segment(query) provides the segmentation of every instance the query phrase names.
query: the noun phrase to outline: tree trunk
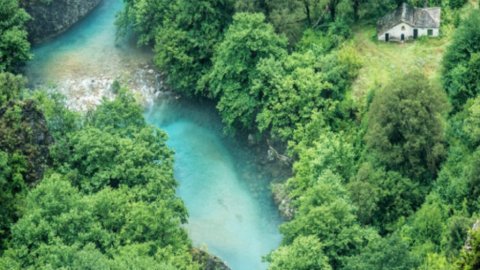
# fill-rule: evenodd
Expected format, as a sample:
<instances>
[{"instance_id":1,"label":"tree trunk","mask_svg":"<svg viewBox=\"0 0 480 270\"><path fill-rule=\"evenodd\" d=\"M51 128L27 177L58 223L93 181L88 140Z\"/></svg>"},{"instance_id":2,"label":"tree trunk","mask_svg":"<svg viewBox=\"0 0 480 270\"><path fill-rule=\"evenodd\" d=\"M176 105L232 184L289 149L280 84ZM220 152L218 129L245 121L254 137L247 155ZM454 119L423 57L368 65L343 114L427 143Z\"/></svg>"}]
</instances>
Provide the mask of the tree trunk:
<instances>
[{"instance_id":1,"label":"tree trunk","mask_svg":"<svg viewBox=\"0 0 480 270\"><path fill-rule=\"evenodd\" d=\"M335 0L331 0L329 3L329 9L332 22L333 21L335 21L336 15L336 7L338 3L339 2Z\"/></svg>"},{"instance_id":2,"label":"tree trunk","mask_svg":"<svg viewBox=\"0 0 480 270\"><path fill-rule=\"evenodd\" d=\"M307 21L309 26L312 26L311 14L310 10L310 6L308 2L308 0L304 0L303 3L304 3L305 11L307 17Z\"/></svg>"},{"instance_id":3,"label":"tree trunk","mask_svg":"<svg viewBox=\"0 0 480 270\"><path fill-rule=\"evenodd\" d=\"M356 21L360 20L359 19L359 14L358 14L360 6L360 0L354 0L353 3L354 19Z\"/></svg>"}]
</instances>

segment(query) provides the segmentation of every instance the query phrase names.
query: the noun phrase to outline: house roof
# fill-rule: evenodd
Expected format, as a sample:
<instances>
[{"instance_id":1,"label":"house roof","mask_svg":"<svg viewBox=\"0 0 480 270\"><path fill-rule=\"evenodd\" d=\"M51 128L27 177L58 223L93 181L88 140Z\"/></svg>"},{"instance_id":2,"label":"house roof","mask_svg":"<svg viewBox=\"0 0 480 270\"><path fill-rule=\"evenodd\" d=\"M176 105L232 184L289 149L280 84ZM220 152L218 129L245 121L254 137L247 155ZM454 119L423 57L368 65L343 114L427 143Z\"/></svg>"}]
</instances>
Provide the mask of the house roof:
<instances>
[{"instance_id":1,"label":"house roof","mask_svg":"<svg viewBox=\"0 0 480 270\"><path fill-rule=\"evenodd\" d=\"M382 18L377 22L377 28L378 34L382 34L391 28L398 24L403 22L412 26L416 28L440 28L441 11L441 7L425 8L416 8L411 6L406 3L404 3L392 12L388 14Z\"/></svg>"}]
</instances>

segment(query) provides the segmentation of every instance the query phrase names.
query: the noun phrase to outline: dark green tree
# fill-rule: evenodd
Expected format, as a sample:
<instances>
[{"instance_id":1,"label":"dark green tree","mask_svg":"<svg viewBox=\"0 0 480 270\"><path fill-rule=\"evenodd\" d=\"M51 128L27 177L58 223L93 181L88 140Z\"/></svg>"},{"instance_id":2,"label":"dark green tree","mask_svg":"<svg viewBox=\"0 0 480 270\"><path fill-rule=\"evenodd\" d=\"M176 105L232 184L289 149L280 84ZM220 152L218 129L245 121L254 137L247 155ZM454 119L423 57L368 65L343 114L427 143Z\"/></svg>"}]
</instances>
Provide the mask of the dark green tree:
<instances>
[{"instance_id":1,"label":"dark green tree","mask_svg":"<svg viewBox=\"0 0 480 270\"><path fill-rule=\"evenodd\" d=\"M395 80L382 91L376 93L368 113L368 129L365 139L367 147L378 161L386 166L387 170L397 171L408 177L427 184L436 176L439 166L445 155L444 122L443 117L447 110L446 98L442 91L432 86L424 76L417 73L410 73Z\"/></svg>"},{"instance_id":2,"label":"dark green tree","mask_svg":"<svg viewBox=\"0 0 480 270\"><path fill-rule=\"evenodd\" d=\"M21 199L27 191L29 186L40 180L47 166L49 159L49 148L52 143L52 141L45 118L37 103L32 100L25 100L21 99L21 95L24 88L24 80L22 77L13 75L9 73L0 73L0 208L2 209L0 215L0 249L8 238L11 225L20 217Z\"/></svg>"},{"instance_id":3,"label":"dark green tree","mask_svg":"<svg viewBox=\"0 0 480 270\"><path fill-rule=\"evenodd\" d=\"M443 84L449 96L455 112L461 110L467 99L476 97L480 91L480 30L478 26L480 23L480 11L474 9L469 16L464 20L456 31L451 43L444 56L443 63Z\"/></svg>"},{"instance_id":4,"label":"dark green tree","mask_svg":"<svg viewBox=\"0 0 480 270\"><path fill-rule=\"evenodd\" d=\"M30 45L27 39L27 32L25 29L25 24L31 17L21 8L20 8L17 0L0 0L0 72L7 71L15 71L26 61L30 59Z\"/></svg>"},{"instance_id":5,"label":"dark green tree","mask_svg":"<svg viewBox=\"0 0 480 270\"><path fill-rule=\"evenodd\" d=\"M21 76L17 75L17 76L10 73L0 72L0 108L6 105L7 102L9 101L18 99L20 97L21 93L25 86L25 80Z\"/></svg>"},{"instance_id":6,"label":"dark green tree","mask_svg":"<svg viewBox=\"0 0 480 270\"><path fill-rule=\"evenodd\" d=\"M328 262L328 258L323 254L322 245L318 239L314 236L300 236L294 240L291 246L282 246L267 257L267 259L270 263L269 268L271 270L330 270L332 269Z\"/></svg>"},{"instance_id":7,"label":"dark green tree","mask_svg":"<svg viewBox=\"0 0 480 270\"><path fill-rule=\"evenodd\" d=\"M172 11L173 6L176 1L164 0L124 0L125 6L123 10L117 15L116 23L117 27L117 36L121 37L127 34L130 29L139 35L138 40L139 45L153 45L156 37L157 29L162 26L167 14Z\"/></svg>"},{"instance_id":8,"label":"dark green tree","mask_svg":"<svg viewBox=\"0 0 480 270\"><path fill-rule=\"evenodd\" d=\"M197 1L177 0L168 14L166 14L163 25L159 27L156 34L155 57L155 62L159 68L167 72L167 82L175 89L182 93L190 95L203 90L203 86L197 84L198 80L203 76L208 73L212 65L212 60L214 49L222 39L226 28L231 21L231 17L234 11L234 4L232 0L203 0Z\"/></svg>"},{"instance_id":9,"label":"dark green tree","mask_svg":"<svg viewBox=\"0 0 480 270\"><path fill-rule=\"evenodd\" d=\"M369 240L376 236L376 233L372 230L361 227L358 223L355 214L355 208L349 199L347 191L342 183L343 179L329 170L325 170L302 196L293 202L298 207L294 219L283 224L280 228L280 230L284 236L284 244L291 245L297 237L313 235L320 239L323 246L324 254L328 257L330 265L335 269L339 269L346 257L356 255L361 248L368 244Z\"/></svg>"},{"instance_id":10,"label":"dark green tree","mask_svg":"<svg viewBox=\"0 0 480 270\"><path fill-rule=\"evenodd\" d=\"M405 270L416 269L418 263L409 251L408 243L402 240L400 236L396 235L393 235L386 238L378 238L375 240L370 242L369 245L364 248L359 255L353 256L347 259L343 269L348 270L368 270L372 269L381 270Z\"/></svg>"},{"instance_id":11,"label":"dark green tree","mask_svg":"<svg viewBox=\"0 0 480 270\"><path fill-rule=\"evenodd\" d=\"M226 33L225 38L217 47L213 61L213 67L208 75L203 78L203 82L208 90L208 94L218 99L217 107L227 128L243 128L250 129L254 126L256 114L263 98L264 93L258 92L252 90L252 84L256 74L256 66L262 60L270 57L277 58L283 57L286 53L286 39L276 34L272 26L266 23L264 15L259 13L254 14L244 13L239 13L234 16L233 22Z\"/></svg>"},{"instance_id":12,"label":"dark green tree","mask_svg":"<svg viewBox=\"0 0 480 270\"><path fill-rule=\"evenodd\" d=\"M312 121L312 116L318 112L330 127L337 127L346 114L341 105L345 94L357 72L359 66L354 54L349 53L349 49L342 49L325 55L321 52L307 49L304 53L293 53L284 59L276 60L271 58L260 61L256 69L256 73L251 92L263 99L256 120L259 131L277 140L286 142L292 140L296 129L301 129Z\"/></svg>"}]
</instances>

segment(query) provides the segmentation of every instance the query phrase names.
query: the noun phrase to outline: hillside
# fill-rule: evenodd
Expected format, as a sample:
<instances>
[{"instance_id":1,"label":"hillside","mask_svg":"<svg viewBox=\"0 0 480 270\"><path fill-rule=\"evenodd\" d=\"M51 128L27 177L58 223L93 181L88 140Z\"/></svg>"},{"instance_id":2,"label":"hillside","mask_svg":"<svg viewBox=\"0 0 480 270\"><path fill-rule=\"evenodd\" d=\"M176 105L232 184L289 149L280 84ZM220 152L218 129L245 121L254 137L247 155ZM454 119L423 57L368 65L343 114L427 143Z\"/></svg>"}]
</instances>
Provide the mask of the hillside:
<instances>
[{"instance_id":1,"label":"hillside","mask_svg":"<svg viewBox=\"0 0 480 270\"><path fill-rule=\"evenodd\" d=\"M352 87L353 95L356 99L360 99L366 95L370 90L384 87L390 83L399 73L403 74L414 69L420 69L429 78L435 83L439 83L442 57L450 40L452 31L450 29L446 29L441 38L421 39L415 42L411 42L399 44L395 43L387 43L376 40L376 31L374 26L370 25L362 25L354 28L354 37L352 41L353 45L357 50L358 54L361 58L362 64L359 74Z\"/></svg>"},{"instance_id":2,"label":"hillside","mask_svg":"<svg viewBox=\"0 0 480 270\"><path fill-rule=\"evenodd\" d=\"M381 88L389 84L391 80L399 75L415 69L421 70L434 84L440 84L442 59L454 32L454 27L450 24L444 23L441 30L441 34L440 38L421 38L415 42L397 43L387 43L376 40L376 29L374 23L370 22L364 22L356 25L352 28L354 36L351 42L361 59L362 67L359 72L359 75L352 85L352 96L357 100L361 100L371 90ZM463 7L459 13L463 16L469 13L468 11L478 7L478 1L471 0ZM444 17L452 17L451 13L447 15L443 14Z\"/></svg>"}]
</instances>

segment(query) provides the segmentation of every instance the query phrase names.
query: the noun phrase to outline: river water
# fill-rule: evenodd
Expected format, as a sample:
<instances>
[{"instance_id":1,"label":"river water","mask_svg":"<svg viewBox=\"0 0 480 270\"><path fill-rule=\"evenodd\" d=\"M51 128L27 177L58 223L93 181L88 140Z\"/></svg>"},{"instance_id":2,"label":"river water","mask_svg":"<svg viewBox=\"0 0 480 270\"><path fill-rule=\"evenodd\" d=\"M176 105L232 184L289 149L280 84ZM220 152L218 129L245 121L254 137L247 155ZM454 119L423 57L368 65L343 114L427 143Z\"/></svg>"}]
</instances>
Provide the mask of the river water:
<instances>
[{"instance_id":1,"label":"river water","mask_svg":"<svg viewBox=\"0 0 480 270\"><path fill-rule=\"evenodd\" d=\"M178 194L184 201L189 211L189 221L186 227L195 246L205 249L224 260L234 270L254 270L267 268L260 258L279 245L281 238L278 229L281 219L273 202L269 187L269 177L261 171L249 147L223 135L221 122L211 103L186 100L182 98L166 96L156 100L146 111L145 115L148 122L166 131L169 136L168 144L175 152L175 175L179 183ZM115 78L124 82L139 93L144 95L156 87L148 77L151 72L150 65L151 53L145 49L139 49L129 40L115 41L115 30L114 21L115 15L122 7L122 0L105 0L102 4L81 22L62 35L33 49L35 57L26 68L26 73L32 85L50 88L65 94L71 102L73 108L84 109L86 103L98 104L102 96L111 97L109 87Z\"/></svg>"}]
</instances>

